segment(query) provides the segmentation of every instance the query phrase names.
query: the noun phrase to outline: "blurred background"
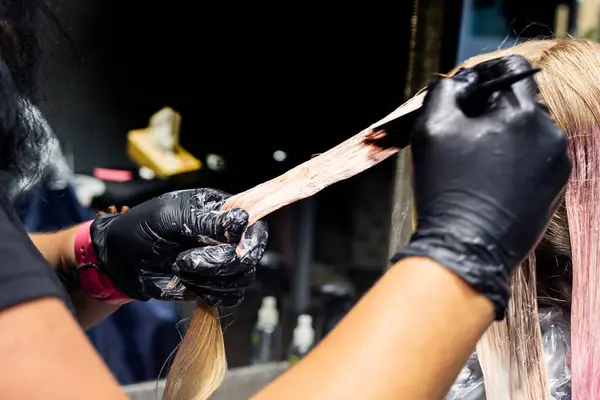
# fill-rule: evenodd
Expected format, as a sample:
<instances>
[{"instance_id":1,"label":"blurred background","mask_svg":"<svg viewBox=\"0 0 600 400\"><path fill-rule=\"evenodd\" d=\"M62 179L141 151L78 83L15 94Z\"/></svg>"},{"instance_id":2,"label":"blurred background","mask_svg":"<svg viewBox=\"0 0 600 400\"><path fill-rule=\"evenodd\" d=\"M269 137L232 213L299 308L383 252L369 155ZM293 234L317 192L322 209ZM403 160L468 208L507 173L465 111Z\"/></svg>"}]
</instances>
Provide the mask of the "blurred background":
<instances>
[{"instance_id":1,"label":"blurred background","mask_svg":"<svg viewBox=\"0 0 600 400\"><path fill-rule=\"evenodd\" d=\"M39 69L37 102L57 134L63 154L54 160L68 173L68 178L44 186L19 204L22 219L30 231L53 230L83 221L111 204L133 206L165 191L197 187L216 187L235 194L276 176L353 135L388 114L430 81L466 58L532 38L554 36L598 37L599 0L418 0L377 3L286 3L274 4L170 1L156 4L139 0L45 0L52 13L41 13L39 31L43 49ZM386 270L390 253L408 239L411 231L411 207L406 153L267 217L272 238L259 268L257 280L242 306L223 315L229 368L278 362L288 366L317 344ZM184 331L192 305L152 302L129 304L87 333L123 386L150 381L152 390ZM158 152L143 151L146 142L158 147ZM143 387L134 385L131 394Z\"/></svg>"}]
</instances>

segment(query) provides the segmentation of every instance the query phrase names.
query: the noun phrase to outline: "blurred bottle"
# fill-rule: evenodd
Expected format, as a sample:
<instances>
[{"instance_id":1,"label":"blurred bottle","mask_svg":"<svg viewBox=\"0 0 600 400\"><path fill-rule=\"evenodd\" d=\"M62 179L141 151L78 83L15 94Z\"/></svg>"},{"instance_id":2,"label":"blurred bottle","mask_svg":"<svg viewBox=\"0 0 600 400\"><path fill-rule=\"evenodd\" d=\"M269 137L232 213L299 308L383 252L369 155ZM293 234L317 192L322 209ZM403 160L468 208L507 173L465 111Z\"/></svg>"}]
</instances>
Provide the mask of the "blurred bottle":
<instances>
[{"instance_id":1,"label":"blurred bottle","mask_svg":"<svg viewBox=\"0 0 600 400\"><path fill-rule=\"evenodd\" d=\"M303 314L298 317L297 325L293 333L293 339L288 360L291 365L295 364L311 350L315 342L315 331L312 325L312 317L307 314Z\"/></svg>"},{"instance_id":2,"label":"blurred bottle","mask_svg":"<svg viewBox=\"0 0 600 400\"><path fill-rule=\"evenodd\" d=\"M272 296L267 296L262 299L262 304L258 312L258 319L251 336L252 351L250 363L255 364L268 363L277 360L277 351L280 347L281 337L281 330L279 324L279 314L277 308L276 298Z\"/></svg>"}]
</instances>

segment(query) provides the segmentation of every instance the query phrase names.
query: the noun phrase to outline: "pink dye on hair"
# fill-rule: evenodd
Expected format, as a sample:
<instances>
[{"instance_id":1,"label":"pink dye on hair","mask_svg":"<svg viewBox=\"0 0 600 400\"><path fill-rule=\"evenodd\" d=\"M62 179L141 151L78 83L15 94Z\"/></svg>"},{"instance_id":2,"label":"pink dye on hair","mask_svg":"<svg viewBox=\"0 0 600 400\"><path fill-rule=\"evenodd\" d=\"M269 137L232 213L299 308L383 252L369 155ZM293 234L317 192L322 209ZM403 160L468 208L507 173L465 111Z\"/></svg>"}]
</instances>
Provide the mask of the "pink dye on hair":
<instances>
[{"instance_id":1,"label":"pink dye on hair","mask_svg":"<svg viewBox=\"0 0 600 400\"><path fill-rule=\"evenodd\" d=\"M572 398L579 400L600 400L600 228L600 127L589 130L581 129L576 135L572 135L569 152L573 163L573 171L566 195L566 204L571 242L573 275L571 322L572 334L571 338Z\"/></svg>"}]
</instances>

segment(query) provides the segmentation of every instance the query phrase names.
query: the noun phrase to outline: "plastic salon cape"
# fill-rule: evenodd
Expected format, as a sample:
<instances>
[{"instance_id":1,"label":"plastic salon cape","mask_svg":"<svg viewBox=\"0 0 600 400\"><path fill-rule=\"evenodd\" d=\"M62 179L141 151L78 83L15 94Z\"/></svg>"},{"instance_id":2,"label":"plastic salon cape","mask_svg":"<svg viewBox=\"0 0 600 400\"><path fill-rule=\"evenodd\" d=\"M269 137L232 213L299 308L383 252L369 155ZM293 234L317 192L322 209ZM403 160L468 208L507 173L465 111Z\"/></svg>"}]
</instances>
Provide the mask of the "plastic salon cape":
<instances>
[{"instance_id":1,"label":"plastic salon cape","mask_svg":"<svg viewBox=\"0 0 600 400\"><path fill-rule=\"evenodd\" d=\"M540 308L540 323L543 347L549 378L550 394L551 400L571 400L571 376L566 357L569 353L570 335L570 327L569 316L560 308L554 307L552 308ZM486 400L483 374L476 353L473 353L462 370L445 399L446 400Z\"/></svg>"}]
</instances>

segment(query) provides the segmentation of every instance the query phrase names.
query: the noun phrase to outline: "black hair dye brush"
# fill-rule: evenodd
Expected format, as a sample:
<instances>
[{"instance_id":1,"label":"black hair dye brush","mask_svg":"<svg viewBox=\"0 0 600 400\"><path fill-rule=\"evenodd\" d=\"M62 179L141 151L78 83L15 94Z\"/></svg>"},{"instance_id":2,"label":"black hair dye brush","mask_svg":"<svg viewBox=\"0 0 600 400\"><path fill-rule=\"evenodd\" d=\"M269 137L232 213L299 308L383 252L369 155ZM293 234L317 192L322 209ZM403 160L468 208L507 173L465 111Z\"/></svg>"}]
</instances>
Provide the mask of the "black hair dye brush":
<instances>
[{"instance_id":1,"label":"black hair dye brush","mask_svg":"<svg viewBox=\"0 0 600 400\"><path fill-rule=\"evenodd\" d=\"M502 76L498 78L480 82L470 88L471 89L461 94L457 99L458 105L467 116L474 117L481 114L487 110L493 103L493 94L497 92L509 90L513 84L529 77L541 71L541 67L526 71ZM419 108L402 116L391 120L371 129L373 134L365 139L365 143L370 144L374 144L383 148L396 147L401 149L407 147L410 143L410 138L414 126L418 117L420 116L421 108Z\"/></svg>"},{"instance_id":2,"label":"black hair dye brush","mask_svg":"<svg viewBox=\"0 0 600 400\"><path fill-rule=\"evenodd\" d=\"M478 116L487 110L493 102L493 94L497 92L509 90L512 85L533 75L541 71L541 67L529 70L503 76L487 81L481 82L473 86L467 91L458 96L457 100L460 107L467 116Z\"/></svg>"}]
</instances>

